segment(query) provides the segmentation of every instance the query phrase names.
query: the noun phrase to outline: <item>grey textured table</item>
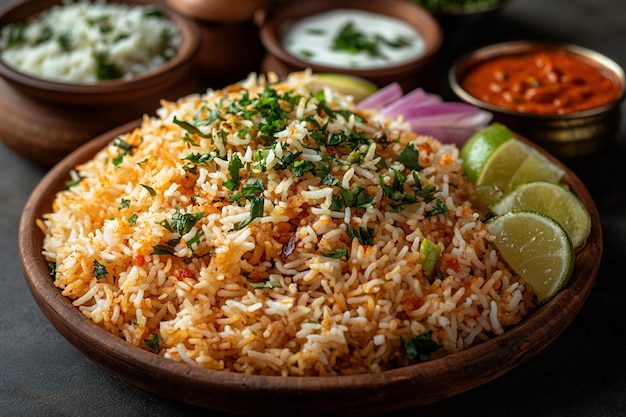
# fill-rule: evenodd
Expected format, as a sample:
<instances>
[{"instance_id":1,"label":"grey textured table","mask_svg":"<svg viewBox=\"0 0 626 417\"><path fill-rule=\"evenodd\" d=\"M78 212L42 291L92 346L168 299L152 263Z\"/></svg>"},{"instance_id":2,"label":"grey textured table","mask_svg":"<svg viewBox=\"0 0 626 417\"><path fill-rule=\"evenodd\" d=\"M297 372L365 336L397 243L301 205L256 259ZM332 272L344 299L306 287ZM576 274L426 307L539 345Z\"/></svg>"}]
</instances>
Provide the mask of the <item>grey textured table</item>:
<instances>
[{"instance_id":1,"label":"grey textured table","mask_svg":"<svg viewBox=\"0 0 626 417\"><path fill-rule=\"evenodd\" d=\"M626 280L622 263L626 261L626 184L624 170L626 159L626 126L624 122L619 134L608 149L575 167L575 171L583 180L596 200L602 218L605 250L596 284L588 301L570 326L550 345L537 356L496 380L453 398L429 406L396 413L402 415L449 416L620 417L626 416L626 326L623 321L626 296ZM45 173L42 169L18 157L0 144L0 323L0 416L196 416L216 413L154 396L124 382L100 369L70 345L43 316L34 302L22 277L16 242L21 211L31 191ZM473 41L477 44L502 40L535 39L567 41L599 51L626 67L626 0L513 0L499 19L482 28ZM0 0L0 5L9 4L8 0Z\"/></svg>"}]
</instances>

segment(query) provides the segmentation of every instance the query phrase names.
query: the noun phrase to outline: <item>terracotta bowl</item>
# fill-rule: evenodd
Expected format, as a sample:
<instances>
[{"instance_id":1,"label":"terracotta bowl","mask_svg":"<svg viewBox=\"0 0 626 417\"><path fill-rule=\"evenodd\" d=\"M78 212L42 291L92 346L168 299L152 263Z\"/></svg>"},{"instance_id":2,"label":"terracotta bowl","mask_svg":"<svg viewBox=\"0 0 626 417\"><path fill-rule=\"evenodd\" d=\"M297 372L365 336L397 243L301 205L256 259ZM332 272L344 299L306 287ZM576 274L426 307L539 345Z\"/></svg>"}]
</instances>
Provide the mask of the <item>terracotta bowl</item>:
<instances>
[{"instance_id":1,"label":"terracotta bowl","mask_svg":"<svg viewBox=\"0 0 626 417\"><path fill-rule=\"evenodd\" d=\"M460 99L488 111L494 113L494 121L498 121L529 138L562 160L574 163L602 148L613 139L621 123L620 107L626 90L626 80L622 68L609 58L596 52L575 45L559 43L517 41L491 45L476 50L458 59L450 68L448 78L453 93ZM512 110L486 102L474 96L462 87L464 77L478 64L497 57L524 54L546 49L550 50L565 51L602 69L606 76L614 81L619 90L617 97L608 104L586 110L563 114L541 114Z\"/></svg>"},{"instance_id":2,"label":"terracotta bowl","mask_svg":"<svg viewBox=\"0 0 626 417\"><path fill-rule=\"evenodd\" d=\"M129 101L146 97L159 92L176 83L186 76L190 68L198 48L199 40L198 28L194 22L176 13L164 6L158 5L176 25L182 38L181 46L176 56L165 65L154 71L125 80L117 80L105 81L90 85L58 82L48 80L28 75L9 66L0 59L0 75L15 88L31 96L64 104L95 105L99 106L112 103L124 103ZM46 10L55 5L62 4L62 0L27 0L18 3L4 10L0 18L0 27L13 23L21 22ZM148 5L154 3L148 0L119 0L114 2L135 5Z\"/></svg>"},{"instance_id":3,"label":"terracotta bowl","mask_svg":"<svg viewBox=\"0 0 626 417\"><path fill-rule=\"evenodd\" d=\"M256 18L277 0L239 0L235 1L225 0L166 0L166 4L179 13L196 21L200 29L200 50L197 56L195 64L198 74L207 87L218 88L234 83L244 78L252 72L258 71L264 54L264 49L259 39Z\"/></svg>"},{"instance_id":4,"label":"terracotta bowl","mask_svg":"<svg viewBox=\"0 0 626 417\"><path fill-rule=\"evenodd\" d=\"M234 1L230 0L167 0L168 4L180 12L197 18L204 21L221 23L230 22L240 22L248 20L252 20L256 12L268 6L276 0L238 0Z\"/></svg>"},{"instance_id":5,"label":"terracotta bowl","mask_svg":"<svg viewBox=\"0 0 626 417\"><path fill-rule=\"evenodd\" d=\"M592 221L591 233L585 247L577 255L575 273L566 288L519 324L502 335L469 349L423 363L375 374L328 377L271 377L210 370L175 362L132 345L106 331L85 317L57 289L50 278L42 251L43 234L35 222L49 211L55 195L69 178L69 172L76 164L86 161L116 137L136 126L137 121L100 136L73 153L52 169L34 190L24 209L19 228L19 251L26 281L39 307L55 328L80 351L108 372L143 389L165 397L219 411L239 414L272 415L279 413L319 415L320 411L349 415L364 415L429 404L464 392L496 378L533 357L558 336L574 318L590 293L598 270L602 251L602 235L598 213L590 194L577 176L551 156L546 155L567 172L565 180L589 211Z\"/></svg>"},{"instance_id":6,"label":"terracotta bowl","mask_svg":"<svg viewBox=\"0 0 626 417\"><path fill-rule=\"evenodd\" d=\"M371 81L381 87L395 81L399 82L406 91L419 86L429 90L437 89L438 82L434 57L440 47L443 38L441 28L433 16L424 9L404 0L370 0L366 2L357 0L300 0L286 2L269 11L260 30L260 38L267 52L262 67L263 72L273 71L282 77L291 72L311 68L314 72L329 73L337 73L357 76ZM425 49L422 55L410 61L382 68L368 69L359 69L321 65L310 62L287 51L283 44L282 38L285 26L302 18L332 10L333 9L356 9L389 16L402 20L417 30L424 39Z\"/></svg>"},{"instance_id":7,"label":"terracotta bowl","mask_svg":"<svg viewBox=\"0 0 626 417\"><path fill-rule=\"evenodd\" d=\"M161 68L129 80L113 80L90 85L55 82L27 75L6 65L0 59L0 139L12 150L19 155L38 164L49 167L92 138L121 124L156 110L161 99L173 100L183 95L198 91L198 84L191 73L200 42L199 29L195 21L182 16L166 7L158 5L178 27L182 40L178 55ZM0 14L0 28L10 23L19 22L61 3L61 0L26 0L4 8ZM128 4L150 4L150 0L119 0Z\"/></svg>"}]
</instances>

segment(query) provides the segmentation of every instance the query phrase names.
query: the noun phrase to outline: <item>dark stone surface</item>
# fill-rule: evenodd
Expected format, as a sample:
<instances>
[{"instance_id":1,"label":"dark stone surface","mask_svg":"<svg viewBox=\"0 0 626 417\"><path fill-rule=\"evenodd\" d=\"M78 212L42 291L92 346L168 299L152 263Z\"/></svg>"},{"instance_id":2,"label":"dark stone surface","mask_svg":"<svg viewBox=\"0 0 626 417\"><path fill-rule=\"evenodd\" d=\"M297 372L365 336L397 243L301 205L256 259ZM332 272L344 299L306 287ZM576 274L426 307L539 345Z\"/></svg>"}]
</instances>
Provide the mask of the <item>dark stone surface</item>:
<instances>
[{"instance_id":1,"label":"dark stone surface","mask_svg":"<svg viewBox=\"0 0 626 417\"><path fill-rule=\"evenodd\" d=\"M553 343L531 360L496 380L453 398L425 407L398 412L393 415L512 417L622 417L626 415L626 336L624 320L626 304L626 278L621 262L626 259L626 183L623 172L626 159L626 130L623 122L620 132L608 149L574 168L596 200L603 224L604 254L596 284L587 302L573 322ZM70 345L48 322L35 304L23 280L16 243L19 217L30 192L44 174L44 170L16 156L0 143L0 309L0 416L194 416L219 414L152 395L130 385L100 369ZM572 42L605 54L626 68L626 0L512 0L499 17L466 34L468 41L454 53L470 47L502 40L536 39ZM0 0L0 5L10 3Z\"/></svg>"}]
</instances>

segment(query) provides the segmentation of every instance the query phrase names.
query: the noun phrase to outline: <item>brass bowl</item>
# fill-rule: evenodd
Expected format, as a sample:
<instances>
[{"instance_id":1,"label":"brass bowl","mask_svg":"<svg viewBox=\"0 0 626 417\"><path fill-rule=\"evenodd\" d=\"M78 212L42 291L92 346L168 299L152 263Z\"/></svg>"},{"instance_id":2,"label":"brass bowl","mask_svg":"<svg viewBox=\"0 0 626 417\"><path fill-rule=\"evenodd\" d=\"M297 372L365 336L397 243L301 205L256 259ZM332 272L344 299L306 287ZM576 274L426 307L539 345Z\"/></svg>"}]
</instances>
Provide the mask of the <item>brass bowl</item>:
<instances>
[{"instance_id":1,"label":"brass bowl","mask_svg":"<svg viewBox=\"0 0 626 417\"><path fill-rule=\"evenodd\" d=\"M619 127L621 120L620 106L626 90L626 81L623 69L616 63L607 57L594 51L571 44L541 42L517 41L495 44L478 49L458 59L449 70L448 79L453 93L461 100L493 113L494 121L498 121L535 142L548 151L561 159L574 162L601 149L613 139ZM606 105L587 110L564 114L542 114L528 113L509 109L485 102L468 93L461 85L464 75L477 64L496 57L526 53L547 49L563 50L596 64L617 81L620 91L616 99Z\"/></svg>"}]
</instances>

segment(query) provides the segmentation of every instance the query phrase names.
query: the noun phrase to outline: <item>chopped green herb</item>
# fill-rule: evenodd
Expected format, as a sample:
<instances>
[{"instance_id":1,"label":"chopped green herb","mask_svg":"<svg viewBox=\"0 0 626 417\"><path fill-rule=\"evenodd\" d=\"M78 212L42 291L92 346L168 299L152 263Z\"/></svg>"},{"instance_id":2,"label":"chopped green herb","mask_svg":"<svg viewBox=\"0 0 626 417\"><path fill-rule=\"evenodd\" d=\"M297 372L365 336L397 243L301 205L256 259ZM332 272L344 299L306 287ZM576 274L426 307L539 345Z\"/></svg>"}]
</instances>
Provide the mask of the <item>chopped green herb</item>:
<instances>
[{"instance_id":1,"label":"chopped green herb","mask_svg":"<svg viewBox=\"0 0 626 417\"><path fill-rule=\"evenodd\" d=\"M130 205L131 201L130 199L122 198L120 204L118 208L121 210L121 209L128 208Z\"/></svg>"},{"instance_id":2,"label":"chopped green herb","mask_svg":"<svg viewBox=\"0 0 626 417\"><path fill-rule=\"evenodd\" d=\"M69 189L79 184L84 178L78 174L76 178L71 180L65 181L64 185L66 189Z\"/></svg>"},{"instance_id":3,"label":"chopped green herb","mask_svg":"<svg viewBox=\"0 0 626 417\"><path fill-rule=\"evenodd\" d=\"M48 268L49 275L54 278L55 276L56 278L56 266L57 266L55 262L48 262L47 266Z\"/></svg>"},{"instance_id":4,"label":"chopped green herb","mask_svg":"<svg viewBox=\"0 0 626 417\"><path fill-rule=\"evenodd\" d=\"M419 155L418 151L413 143L409 143L396 159L396 161L400 162L407 168L414 171L419 171L423 169L418 163Z\"/></svg>"},{"instance_id":5,"label":"chopped green herb","mask_svg":"<svg viewBox=\"0 0 626 417\"><path fill-rule=\"evenodd\" d=\"M235 226L236 229L242 229L252 222L255 218L262 217L264 212L264 201L265 201L263 196L262 196L252 198L251 203L251 209L250 216L240 224Z\"/></svg>"},{"instance_id":6,"label":"chopped green herb","mask_svg":"<svg viewBox=\"0 0 626 417\"><path fill-rule=\"evenodd\" d=\"M448 214L449 211L447 206L446 205L443 201L438 199L437 201L436 199L433 209L427 212L426 211L426 216L429 217L435 216L441 214Z\"/></svg>"},{"instance_id":7,"label":"chopped green herb","mask_svg":"<svg viewBox=\"0 0 626 417\"><path fill-rule=\"evenodd\" d=\"M373 236L374 230L371 228L367 228L363 227L355 228L351 226L348 226L348 232L351 239L356 238L360 244L370 246L374 244L374 234Z\"/></svg>"},{"instance_id":8,"label":"chopped green herb","mask_svg":"<svg viewBox=\"0 0 626 417\"><path fill-rule=\"evenodd\" d=\"M325 257L337 259L348 255L348 250L346 249L335 249L330 252L320 252L320 255Z\"/></svg>"},{"instance_id":9,"label":"chopped green herb","mask_svg":"<svg viewBox=\"0 0 626 417\"><path fill-rule=\"evenodd\" d=\"M123 74L122 70L116 65L108 61L108 54L105 52L100 52L95 55L96 65L96 73L97 79L102 81L107 80L112 80L121 78Z\"/></svg>"},{"instance_id":10,"label":"chopped green herb","mask_svg":"<svg viewBox=\"0 0 626 417\"><path fill-rule=\"evenodd\" d=\"M199 128L188 122L179 120L175 115L172 122L185 130L186 132L205 138L211 137L208 135L202 132Z\"/></svg>"},{"instance_id":11,"label":"chopped green herb","mask_svg":"<svg viewBox=\"0 0 626 417\"><path fill-rule=\"evenodd\" d=\"M407 359L411 361L422 362L428 361L431 353L441 348L440 344L432 340L432 330L429 329L418 335L408 338L400 337L401 342Z\"/></svg>"},{"instance_id":12,"label":"chopped green herb","mask_svg":"<svg viewBox=\"0 0 626 417\"><path fill-rule=\"evenodd\" d=\"M93 276L98 279L101 279L106 277L108 273L106 267L96 260L94 260L93 263L94 268L93 269Z\"/></svg>"},{"instance_id":13,"label":"chopped green herb","mask_svg":"<svg viewBox=\"0 0 626 417\"><path fill-rule=\"evenodd\" d=\"M128 222L130 226L134 226L136 224L138 217L136 213L133 213L128 220Z\"/></svg>"},{"instance_id":14,"label":"chopped green herb","mask_svg":"<svg viewBox=\"0 0 626 417\"><path fill-rule=\"evenodd\" d=\"M171 226L173 231L181 235L188 233L195 224L199 220L204 216L204 212L192 213L182 213L179 208L176 208L176 213L172 217Z\"/></svg>"},{"instance_id":15,"label":"chopped green herb","mask_svg":"<svg viewBox=\"0 0 626 417\"><path fill-rule=\"evenodd\" d=\"M240 177L239 171L244 167L244 163L241 160L238 154L234 154L229 161L228 165L228 169L231 179L224 182L223 186L232 191L239 187Z\"/></svg>"},{"instance_id":16,"label":"chopped green herb","mask_svg":"<svg viewBox=\"0 0 626 417\"><path fill-rule=\"evenodd\" d=\"M156 192L153 188L149 186L144 184L140 184L140 186L141 186L147 190L152 197L156 196Z\"/></svg>"},{"instance_id":17,"label":"chopped green herb","mask_svg":"<svg viewBox=\"0 0 626 417\"><path fill-rule=\"evenodd\" d=\"M151 255L174 255L174 249L168 246L162 245L155 245L151 248L153 248Z\"/></svg>"},{"instance_id":18,"label":"chopped green herb","mask_svg":"<svg viewBox=\"0 0 626 417\"><path fill-rule=\"evenodd\" d=\"M310 172L315 172L315 165L312 161L304 160L298 160L293 163L292 173L293 172L294 177L300 177L304 175L305 173Z\"/></svg>"},{"instance_id":19,"label":"chopped green herb","mask_svg":"<svg viewBox=\"0 0 626 417\"><path fill-rule=\"evenodd\" d=\"M280 283L279 282L271 281L266 281L262 283L253 283L251 284L252 288L257 289L267 289L280 288L282 287Z\"/></svg>"},{"instance_id":20,"label":"chopped green herb","mask_svg":"<svg viewBox=\"0 0 626 417\"><path fill-rule=\"evenodd\" d=\"M160 344L162 340L161 336L155 333L151 333L149 338L147 338L143 339L143 340L147 347L148 347L155 353L159 353L161 349L161 348Z\"/></svg>"}]
</instances>

